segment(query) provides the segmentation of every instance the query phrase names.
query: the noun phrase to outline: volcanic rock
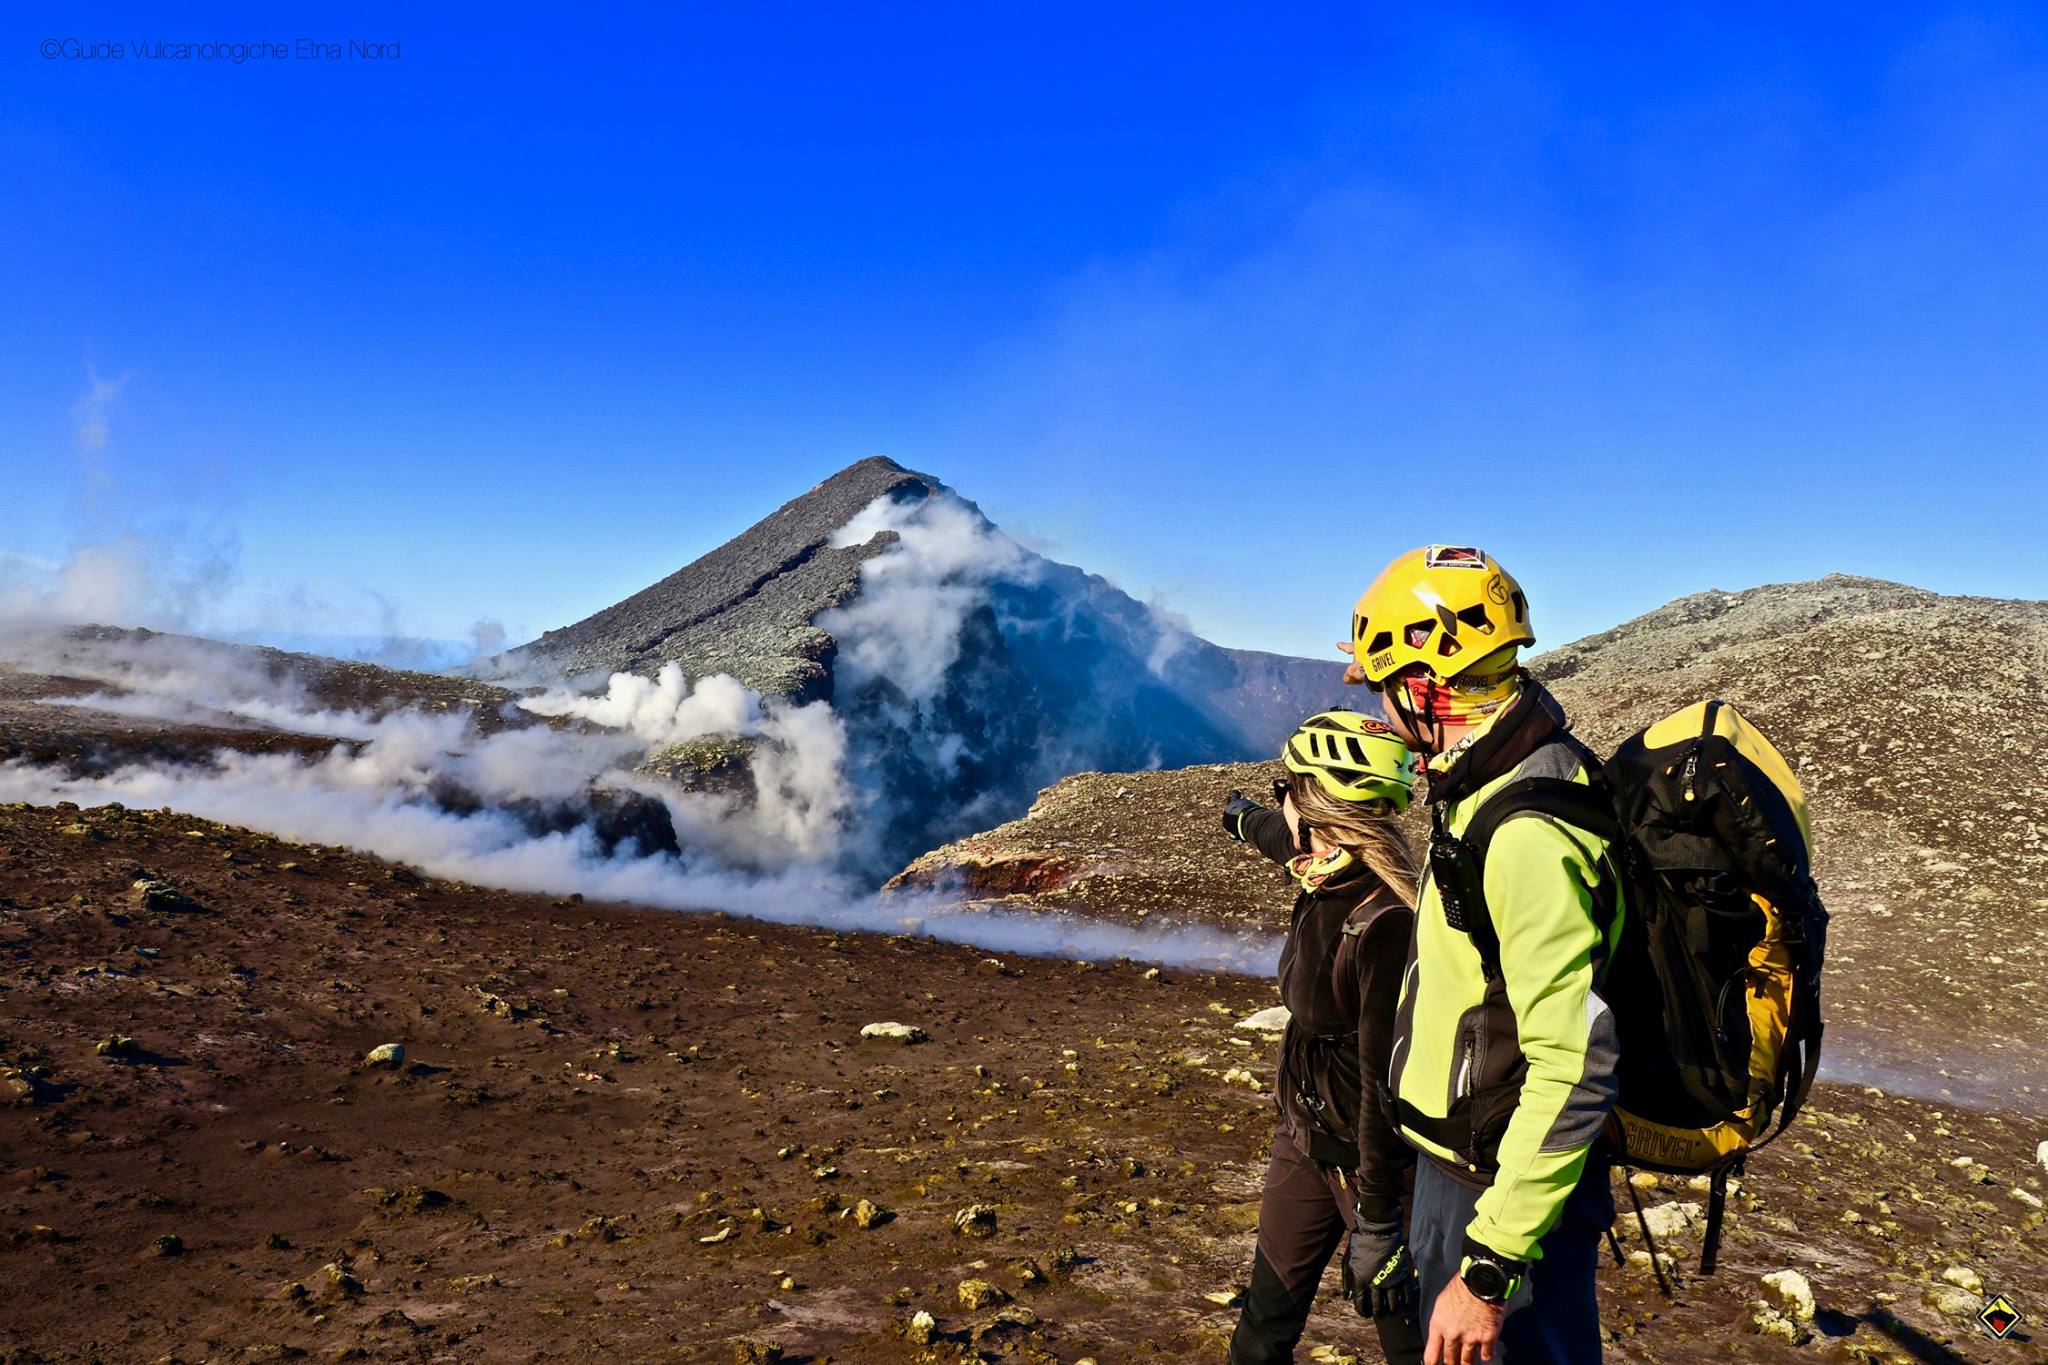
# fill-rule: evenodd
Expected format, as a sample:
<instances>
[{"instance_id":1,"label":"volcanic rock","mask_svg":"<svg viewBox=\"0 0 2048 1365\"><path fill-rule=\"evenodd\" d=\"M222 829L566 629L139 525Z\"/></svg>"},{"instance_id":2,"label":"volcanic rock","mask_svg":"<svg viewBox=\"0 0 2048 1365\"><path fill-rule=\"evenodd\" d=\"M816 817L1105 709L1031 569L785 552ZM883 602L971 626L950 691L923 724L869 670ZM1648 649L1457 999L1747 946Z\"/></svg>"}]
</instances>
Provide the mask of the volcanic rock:
<instances>
[{"instance_id":1,"label":"volcanic rock","mask_svg":"<svg viewBox=\"0 0 2048 1365\"><path fill-rule=\"evenodd\" d=\"M1804 1275L1792 1270L1783 1270L1764 1275L1761 1280L1775 1300L1773 1306L1786 1315L1800 1322L1812 1323L1816 1314L1815 1298L1810 1284Z\"/></svg>"},{"instance_id":2,"label":"volcanic rock","mask_svg":"<svg viewBox=\"0 0 2048 1365\"><path fill-rule=\"evenodd\" d=\"M923 1029L893 1021L882 1021L865 1024L860 1030L860 1038L893 1042L908 1046L927 1041L929 1036Z\"/></svg>"}]
</instances>

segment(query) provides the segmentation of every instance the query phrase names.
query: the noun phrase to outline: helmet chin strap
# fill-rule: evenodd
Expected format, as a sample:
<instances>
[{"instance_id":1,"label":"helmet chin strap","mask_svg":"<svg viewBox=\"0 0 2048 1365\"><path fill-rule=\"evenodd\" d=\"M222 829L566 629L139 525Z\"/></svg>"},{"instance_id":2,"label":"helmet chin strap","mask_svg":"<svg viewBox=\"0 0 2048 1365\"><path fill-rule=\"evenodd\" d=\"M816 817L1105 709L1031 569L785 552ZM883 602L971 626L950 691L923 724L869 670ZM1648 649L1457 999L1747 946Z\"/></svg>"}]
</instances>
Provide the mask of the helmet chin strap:
<instances>
[{"instance_id":1,"label":"helmet chin strap","mask_svg":"<svg viewBox=\"0 0 2048 1365\"><path fill-rule=\"evenodd\" d=\"M1418 710L1406 680L1397 677L1389 680L1390 686L1387 693L1393 700L1394 707L1405 723L1405 727L1432 756L1442 753L1446 745L1447 733L1442 719L1438 716L1434 693L1441 685L1432 674L1424 673L1424 684L1427 691L1423 706Z\"/></svg>"}]
</instances>

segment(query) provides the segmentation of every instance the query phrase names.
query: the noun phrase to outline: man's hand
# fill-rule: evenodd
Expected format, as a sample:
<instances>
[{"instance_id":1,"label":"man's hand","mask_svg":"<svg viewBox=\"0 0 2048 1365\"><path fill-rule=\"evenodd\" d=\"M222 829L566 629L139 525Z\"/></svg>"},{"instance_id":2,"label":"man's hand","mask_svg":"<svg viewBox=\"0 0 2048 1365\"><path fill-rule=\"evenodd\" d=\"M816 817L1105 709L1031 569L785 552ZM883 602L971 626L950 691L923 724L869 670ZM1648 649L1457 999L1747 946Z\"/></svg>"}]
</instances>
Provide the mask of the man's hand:
<instances>
[{"instance_id":1,"label":"man's hand","mask_svg":"<svg viewBox=\"0 0 2048 1365\"><path fill-rule=\"evenodd\" d=\"M1351 1233L1342 1272L1343 1291L1361 1316L1373 1317L1411 1315L1417 1292L1414 1264L1398 1222L1377 1223L1363 1222Z\"/></svg>"},{"instance_id":2,"label":"man's hand","mask_svg":"<svg viewBox=\"0 0 2048 1365\"><path fill-rule=\"evenodd\" d=\"M1492 1360L1506 1312L1503 1305L1490 1304L1473 1295L1461 1277L1453 1277L1437 1298L1429 1320L1424 1365L1474 1365Z\"/></svg>"}]
</instances>

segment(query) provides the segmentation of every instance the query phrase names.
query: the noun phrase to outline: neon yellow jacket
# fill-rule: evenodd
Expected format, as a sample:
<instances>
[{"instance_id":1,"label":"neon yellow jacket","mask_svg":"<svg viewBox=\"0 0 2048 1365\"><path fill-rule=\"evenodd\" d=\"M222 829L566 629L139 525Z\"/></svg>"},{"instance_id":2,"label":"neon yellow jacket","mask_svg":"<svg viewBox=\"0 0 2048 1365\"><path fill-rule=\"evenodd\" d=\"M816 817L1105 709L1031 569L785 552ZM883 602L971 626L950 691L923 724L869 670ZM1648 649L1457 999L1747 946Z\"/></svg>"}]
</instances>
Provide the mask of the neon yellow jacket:
<instances>
[{"instance_id":1,"label":"neon yellow jacket","mask_svg":"<svg viewBox=\"0 0 2048 1365\"><path fill-rule=\"evenodd\" d=\"M1540 1259L1539 1240L1555 1223L1615 1097L1618 1044L1612 1018L1597 986L1622 924L1619 901L1603 936L1597 924L1595 892L1604 877L1605 841L1533 812L1509 818L1495 832L1485 861L1484 892L1498 938L1501 981L1491 992L1471 936L1447 923L1435 871L1426 871L1420 889L1415 932L1397 1016L1388 1078L1401 1136L1465 1182L1487 1184L1466 1235L1498 1254L1523 1262ZM1540 687L1530 682L1526 694L1443 772L1432 775L1430 796L1447 831L1460 835L1491 796L1523 776L1587 781L1590 754L1566 733L1563 713Z\"/></svg>"}]
</instances>

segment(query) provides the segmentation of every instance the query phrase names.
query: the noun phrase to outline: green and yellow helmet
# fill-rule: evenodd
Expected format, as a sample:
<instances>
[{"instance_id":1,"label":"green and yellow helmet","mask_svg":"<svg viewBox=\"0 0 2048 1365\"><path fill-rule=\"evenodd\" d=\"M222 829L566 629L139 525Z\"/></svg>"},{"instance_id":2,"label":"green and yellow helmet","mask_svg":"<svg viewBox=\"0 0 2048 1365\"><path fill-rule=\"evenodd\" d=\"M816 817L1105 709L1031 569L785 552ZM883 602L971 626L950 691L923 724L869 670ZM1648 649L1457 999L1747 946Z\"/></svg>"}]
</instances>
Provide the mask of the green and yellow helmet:
<instances>
[{"instance_id":1,"label":"green and yellow helmet","mask_svg":"<svg viewBox=\"0 0 2048 1365\"><path fill-rule=\"evenodd\" d=\"M1398 812L1408 806L1414 777L1412 752L1387 723L1357 712L1339 710L1320 713L1303 722L1285 744L1281 760L1292 774L1314 780L1328 795L1346 802L1389 801Z\"/></svg>"}]
</instances>

